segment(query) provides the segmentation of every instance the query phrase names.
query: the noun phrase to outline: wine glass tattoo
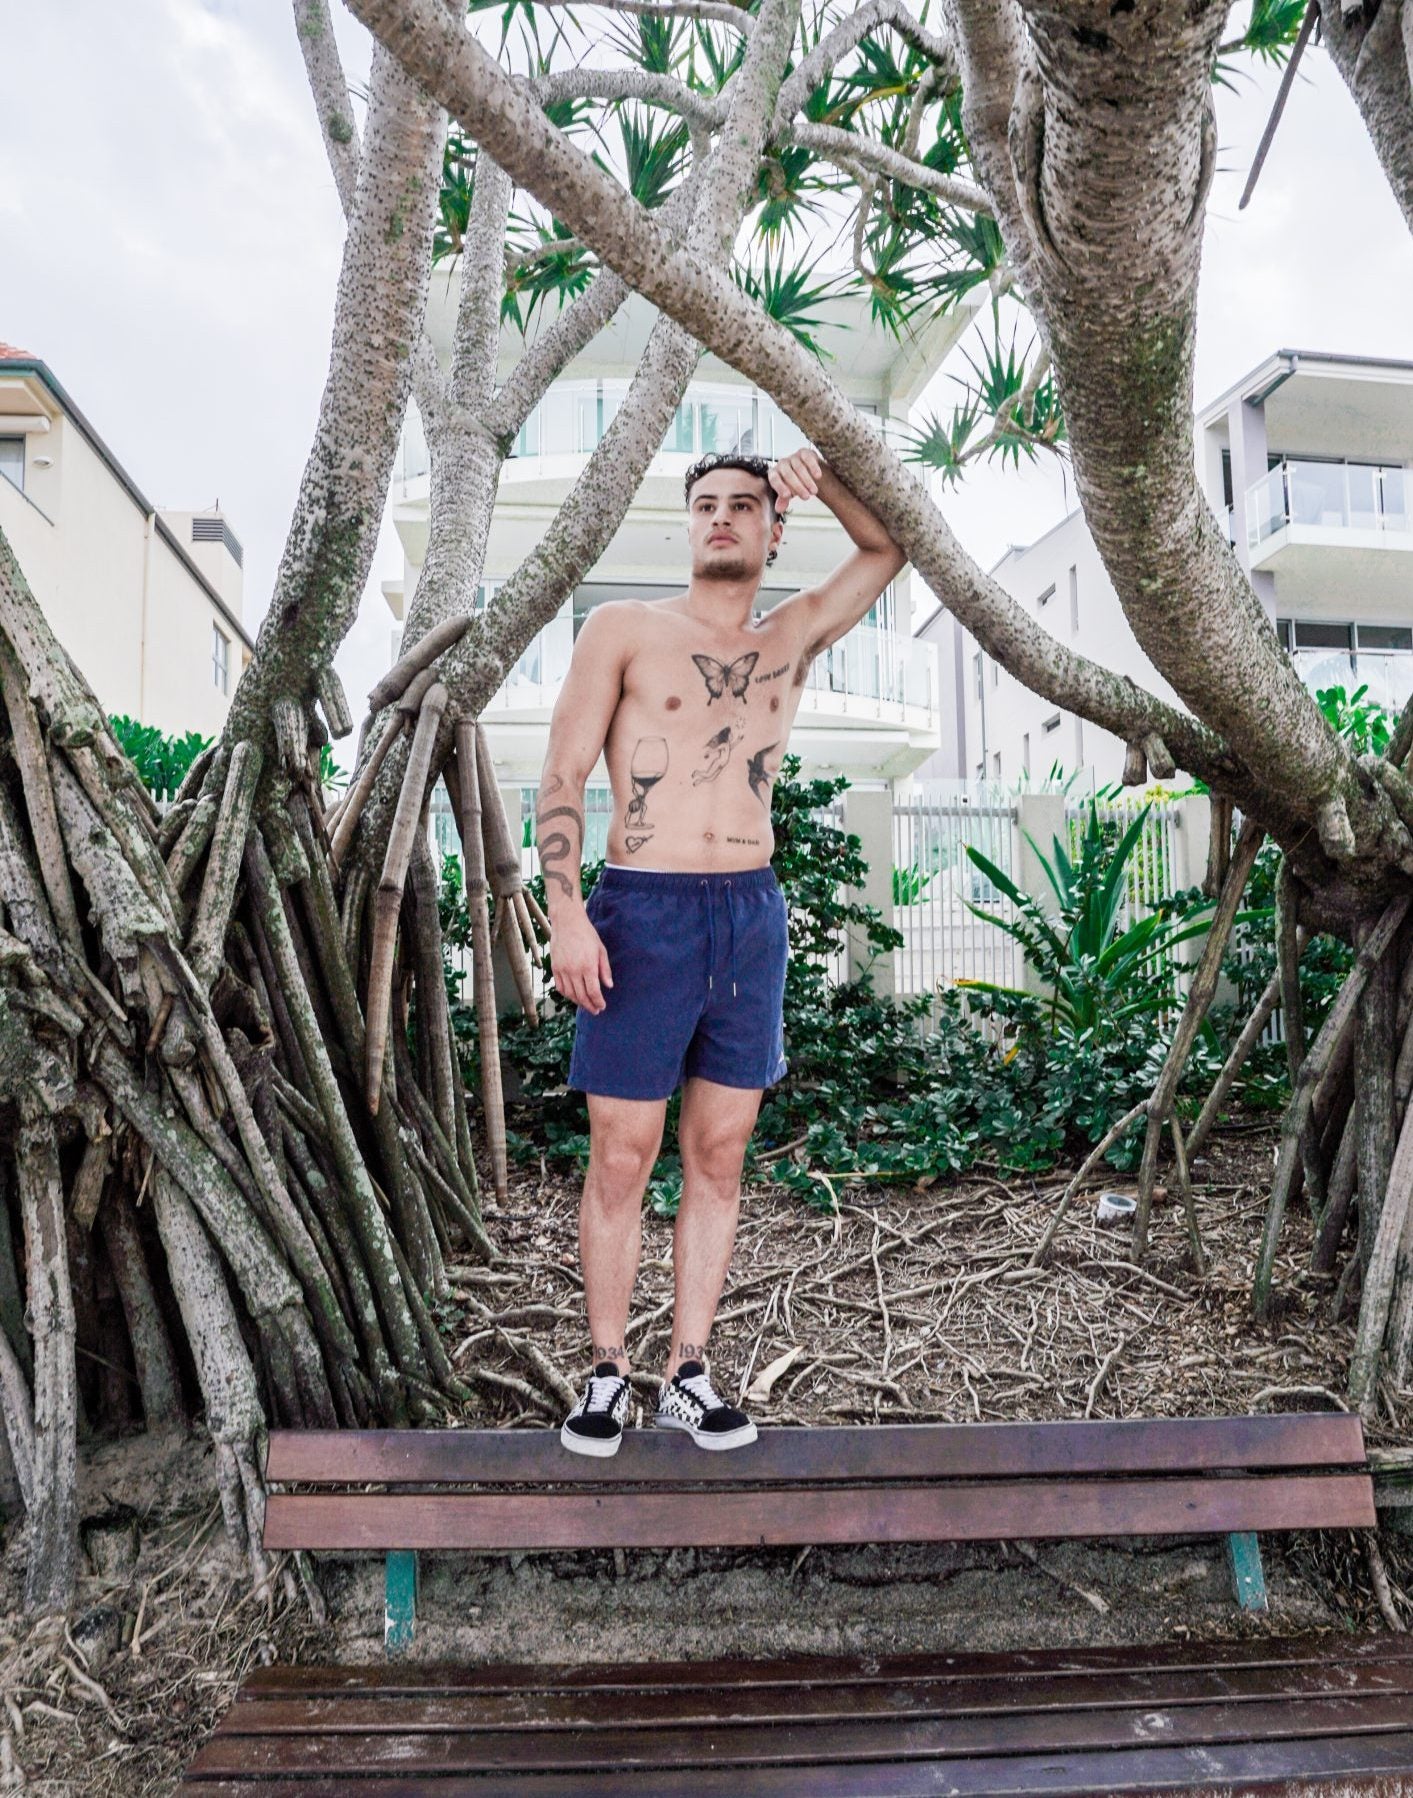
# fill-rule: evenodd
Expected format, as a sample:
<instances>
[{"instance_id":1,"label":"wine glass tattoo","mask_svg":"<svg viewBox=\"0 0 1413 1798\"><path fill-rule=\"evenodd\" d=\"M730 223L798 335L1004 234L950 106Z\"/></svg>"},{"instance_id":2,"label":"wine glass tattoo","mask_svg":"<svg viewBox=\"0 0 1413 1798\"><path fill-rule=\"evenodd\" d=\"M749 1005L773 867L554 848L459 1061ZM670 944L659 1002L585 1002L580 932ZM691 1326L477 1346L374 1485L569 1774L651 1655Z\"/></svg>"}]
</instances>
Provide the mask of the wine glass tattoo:
<instances>
[{"instance_id":1,"label":"wine glass tattoo","mask_svg":"<svg viewBox=\"0 0 1413 1798\"><path fill-rule=\"evenodd\" d=\"M647 799L654 785L664 777L668 767L668 746L665 738L659 736L640 739L633 753L630 766L630 778L633 792L625 812L625 834L628 851L634 852L647 840L655 827L646 812Z\"/></svg>"}]
</instances>

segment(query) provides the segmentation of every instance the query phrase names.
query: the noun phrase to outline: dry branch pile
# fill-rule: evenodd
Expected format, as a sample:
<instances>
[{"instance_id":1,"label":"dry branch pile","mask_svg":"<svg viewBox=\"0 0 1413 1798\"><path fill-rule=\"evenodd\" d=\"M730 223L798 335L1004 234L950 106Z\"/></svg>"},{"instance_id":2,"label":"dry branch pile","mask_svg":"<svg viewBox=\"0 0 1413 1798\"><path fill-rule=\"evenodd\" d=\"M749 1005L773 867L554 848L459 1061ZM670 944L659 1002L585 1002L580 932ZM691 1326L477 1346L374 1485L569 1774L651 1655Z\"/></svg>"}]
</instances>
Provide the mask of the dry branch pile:
<instances>
[{"instance_id":1,"label":"dry branch pile","mask_svg":"<svg viewBox=\"0 0 1413 1798\"><path fill-rule=\"evenodd\" d=\"M260 1437L267 1421L329 1426L442 1418L467 1394L440 1341L431 1306L446 1296L449 1252L492 1259L447 1011L435 874L427 844L427 803L441 768L428 749L441 711L434 658L467 627L423 638L371 696L379 751L407 730L414 739L379 883L344 858L378 752L334 816L318 781L321 744L352 726L333 670L319 680L320 713L285 702L276 710L277 768L249 741L208 750L160 820L87 687L53 638L13 558L0 552L0 1141L11 1147L18 1230L0 1188L0 1443L31 1520L28 1601L35 1610L63 1610L76 1572L75 1449L83 1409L76 1350L115 1375L95 1396L104 1428L169 1428L200 1408L214 1442L226 1525L262 1581ZM504 944L526 993L535 929L489 762L468 728L444 768L463 822L483 933L480 990L491 991L485 867ZM486 1093L494 1183L504 1188L504 1131L496 1091Z\"/></svg>"},{"instance_id":2,"label":"dry branch pile","mask_svg":"<svg viewBox=\"0 0 1413 1798\"><path fill-rule=\"evenodd\" d=\"M779 1188L747 1192L733 1269L714 1339L713 1368L723 1389L752 1392L751 1409L766 1424L1210 1414L1247 1409L1321 1408L1340 1387L1353 1335L1352 1319L1330 1319L1331 1282L1298 1276L1311 1242L1308 1216L1298 1211L1282 1251L1291 1291L1279 1320L1255 1322L1246 1303L1273 1133L1220 1134L1193 1175L1210 1265L1200 1280L1187 1267L1180 1205L1158 1203L1150 1269L1123 1261L1123 1234L1095 1225L1093 1193L1075 1202L1047 1267L1029 1265L1063 1180L1032 1189L985 1180L925 1192L846 1186L838 1217L809 1214ZM114 1561L112 1519L83 1531L103 1569L82 1577L71 1646L60 1626L46 1637L0 1607L0 1752L29 1770L30 1791L66 1790L72 1776L97 1798L164 1791L253 1664L266 1660L360 1658L376 1651L367 1616L335 1614L325 1629L272 1585L257 1593L227 1548L190 1448L175 1450L180 1490L169 1494L142 1438L102 1448L84 1490L164 1492L165 1504L141 1519L140 1559ZM560 1419L562 1393L581 1378L587 1346L576 1251L577 1183L515 1172L504 1204L487 1199L486 1222L509 1252L499 1267L449 1262L452 1298L440 1315L449 1356L475 1387L455 1414L467 1426L546 1427ZM1352 1623L1375 1623L1380 1613L1364 1544L1337 1533L1278 1550L1295 1576ZM672 1224L650 1214L644 1218L644 1259L629 1337L639 1399L648 1403L668 1347ZM1392 1536L1385 1540L1390 1601L1401 1619L1412 1615L1413 1559ZM1372 1442L1407 1440L1413 1393L1370 1424ZM1102 1614L1073 1590L1065 1601L1093 1625ZM1082 1587L1117 1606L1120 1598L1088 1575ZM17 1603L21 1576L12 1551L7 1602ZM982 1563L1001 1569L1012 1556L1000 1545ZM139 1458L125 1482L114 1467L123 1454ZM1036 1591L1057 1579L1040 1556ZM678 1588L664 1582L664 1603L680 1603Z\"/></svg>"}]
</instances>

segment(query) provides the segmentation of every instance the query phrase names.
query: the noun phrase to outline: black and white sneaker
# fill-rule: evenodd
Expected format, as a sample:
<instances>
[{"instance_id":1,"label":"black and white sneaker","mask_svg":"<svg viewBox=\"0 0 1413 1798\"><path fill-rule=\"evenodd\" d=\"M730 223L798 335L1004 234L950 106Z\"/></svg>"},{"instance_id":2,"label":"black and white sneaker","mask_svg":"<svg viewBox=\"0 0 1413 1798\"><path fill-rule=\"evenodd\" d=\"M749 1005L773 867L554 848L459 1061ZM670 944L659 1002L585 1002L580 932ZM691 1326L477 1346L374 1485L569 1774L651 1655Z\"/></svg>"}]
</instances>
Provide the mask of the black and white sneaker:
<instances>
[{"instance_id":1,"label":"black and white sneaker","mask_svg":"<svg viewBox=\"0 0 1413 1798\"><path fill-rule=\"evenodd\" d=\"M561 1442L566 1449L579 1454L602 1457L614 1456L620 1445L630 1398L630 1383L610 1360L596 1364L582 1395L561 1427Z\"/></svg>"},{"instance_id":2,"label":"black and white sneaker","mask_svg":"<svg viewBox=\"0 0 1413 1798\"><path fill-rule=\"evenodd\" d=\"M745 1446L757 1439L756 1426L745 1413L722 1400L713 1390L703 1364L695 1359L682 1362L673 1378L661 1386L653 1419L653 1427L683 1430L690 1434L697 1446L710 1450L725 1450Z\"/></svg>"}]
</instances>

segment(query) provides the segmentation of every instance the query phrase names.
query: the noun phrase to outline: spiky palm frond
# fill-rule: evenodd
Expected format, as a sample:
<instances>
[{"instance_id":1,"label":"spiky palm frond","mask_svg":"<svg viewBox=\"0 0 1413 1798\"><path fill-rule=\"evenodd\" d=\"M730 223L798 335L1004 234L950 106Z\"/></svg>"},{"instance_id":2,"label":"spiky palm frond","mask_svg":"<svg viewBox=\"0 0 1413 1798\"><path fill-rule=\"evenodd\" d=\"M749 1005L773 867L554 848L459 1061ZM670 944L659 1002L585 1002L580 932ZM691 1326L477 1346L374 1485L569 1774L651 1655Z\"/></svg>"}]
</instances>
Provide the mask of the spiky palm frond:
<instances>
[{"instance_id":1,"label":"spiky palm frond","mask_svg":"<svg viewBox=\"0 0 1413 1798\"><path fill-rule=\"evenodd\" d=\"M666 122L655 113L632 104L623 104L616 112L626 187L635 199L646 208L657 208L669 196L684 170L690 140L687 125L678 117Z\"/></svg>"},{"instance_id":2,"label":"spiky palm frond","mask_svg":"<svg viewBox=\"0 0 1413 1798\"><path fill-rule=\"evenodd\" d=\"M787 265L782 250L772 262L768 254L757 268L739 267L733 272L737 283L768 317L788 330L803 347L822 361L826 354L812 333L822 322L817 309L837 288L831 279L815 280L816 267L803 262Z\"/></svg>"},{"instance_id":3,"label":"spiky palm frond","mask_svg":"<svg viewBox=\"0 0 1413 1798\"><path fill-rule=\"evenodd\" d=\"M901 433L900 452L904 460L911 461L940 473L945 484L954 485L959 482L966 462L968 445L975 434L981 417L980 404L973 398L953 409L951 416L945 419L936 414L929 414L918 424Z\"/></svg>"},{"instance_id":4,"label":"spiky palm frond","mask_svg":"<svg viewBox=\"0 0 1413 1798\"><path fill-rule=\"evenodd\" d=\"M1235 57L1245 53L1279 66L1285 63L1292 50L1307 8L1307 0L1253 0L1245 31L1223 44L1214 65L1212 76L1214 84L1234 88L1237 71Z\"/></svg>"},{"instance_id":5,"label":"spiky palm frond","mask_svg":"<svg viewBox=\"0 0 1413 1798\"><path fill-rule=\"evenodd\" d=\"M832 188L817 172L813 153L801 146L781 145L767 150L758 171L757 188L759 207L755 220L757 232L767 240L777 241L783 233L791 233L808 215L817 211L819 197Z\"/></svg>"}]
</instances>

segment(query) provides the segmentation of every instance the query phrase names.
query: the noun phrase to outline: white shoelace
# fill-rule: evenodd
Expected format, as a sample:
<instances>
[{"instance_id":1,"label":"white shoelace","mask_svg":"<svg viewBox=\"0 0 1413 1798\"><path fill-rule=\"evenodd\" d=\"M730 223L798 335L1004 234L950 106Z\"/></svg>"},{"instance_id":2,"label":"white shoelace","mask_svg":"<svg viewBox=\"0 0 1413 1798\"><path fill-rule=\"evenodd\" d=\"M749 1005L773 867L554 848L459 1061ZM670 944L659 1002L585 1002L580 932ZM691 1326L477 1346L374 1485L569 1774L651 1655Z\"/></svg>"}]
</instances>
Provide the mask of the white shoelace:
<instances>
[{"instance_id":1,"label":"white shoelace","mask_svg":"<svg viewBox=\"0 0 1413 1798\"><path fill-rule=\"evenodd\" d=\"M707 1375L704 1373L683 1379L679 1378L678 1384L700 1402L708 1410L722 1407L723 1402L714 1391Z\"/></svg>"},{"instance_id":2,"label":"white shoelace","mask_svg":"<svg viewBox=\"0 0 1413 1798\"><path fill-rule=\"evenodd\" d=\"M585 1408L585 1413L597 1410L611 1411L614 1388L620 1383L621 1376L589 1376L589 1393Z\"/></svg>"}]
</instances>

